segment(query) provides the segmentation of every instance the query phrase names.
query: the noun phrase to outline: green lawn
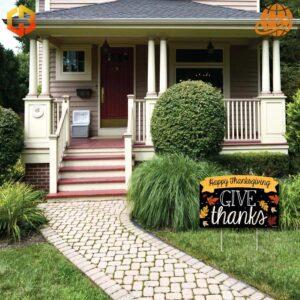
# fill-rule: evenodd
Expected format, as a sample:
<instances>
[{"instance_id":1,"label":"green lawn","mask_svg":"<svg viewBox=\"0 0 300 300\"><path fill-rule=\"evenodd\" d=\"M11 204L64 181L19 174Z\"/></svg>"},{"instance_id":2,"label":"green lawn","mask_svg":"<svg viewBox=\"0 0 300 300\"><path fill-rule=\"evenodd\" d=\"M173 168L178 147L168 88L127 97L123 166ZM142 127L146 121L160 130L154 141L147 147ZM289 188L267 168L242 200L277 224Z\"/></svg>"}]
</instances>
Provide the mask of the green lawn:
<instances>
[{"instance_id":1,"label":"green lawn","mask_svg":"<svg viewBox=\"0 0 300 300\"><path fill-rule=\"evenodd\" d=\"M0 251L0 299L16 299L29 300L36 299L74 300L109 299L100 289L95 286L77 269L58 252L55 248L45 243L41 243L30 246L1 250Z\"/></svg>"},{"instance_id":2,"label":"green lawn","mask_svg":"<svg viewBox=\"0 0 300 300\"><path fill-rule=\"evenodd\" d=\"M277 299L300 299L300 231L259 231L259 250L256 252L256 245L255 230L246 230L236 231L228 229L223 231L223 252L220 251L220 231L209 229L196 232L175 233L167 231L160 231L156 233L159 237L178 248L184 250L195 257L224 271L239 279L243 280L252 285L273 296Z\"/></svg>"}]
</instances>

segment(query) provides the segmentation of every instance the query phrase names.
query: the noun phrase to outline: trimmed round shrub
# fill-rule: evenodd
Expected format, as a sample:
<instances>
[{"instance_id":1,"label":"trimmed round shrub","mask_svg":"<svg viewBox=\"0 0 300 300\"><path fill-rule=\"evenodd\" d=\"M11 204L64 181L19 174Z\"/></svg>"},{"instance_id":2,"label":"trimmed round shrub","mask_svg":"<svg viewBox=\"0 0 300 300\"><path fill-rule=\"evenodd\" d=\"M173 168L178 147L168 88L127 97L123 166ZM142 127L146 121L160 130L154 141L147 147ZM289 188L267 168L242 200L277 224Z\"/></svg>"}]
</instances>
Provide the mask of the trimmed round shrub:
<instances>
[{"instance_id":1,"label":"trimmed round shrub","mask_svg":"<svg viewBox=\"0 0 300 300\"><path fill-rule=\"evenodd\" d=\"M288 141L289 147L289 149L291 153L297 155L295 156L300 156L300 88L293 98L294 101L288 104L287 115L287 132L286 136Z\"/></svg>"},{"instance_id":2,"label":"trimmed round shrub","mask_svg":"<svg viewBox=\"0 0 300 300\"><path fill-rule=\"evenodd\" d=\"M223 97L220 91L209 84L199 81L186 81L172 86L160 97L155 106L151 122L151 132L155 150L157 154L178 153L186 155L194 159L204 158L219 153L221 149L221 145L224 139L225 127L225 107L223 101Z\"/></svg>"},{"instance_id":3,"label":"trimmed round shrub","mask_svg":"<svg viewBox=\"0 0 300 300\"><path fill-rule=\"evenodd\" d=\"M7 109L0 107L0 142L1 140L0 147L0 170L1 174L5 174L9 168L15 165L19 158L22 151L24 145L23 138L23 130L21 122L17 114L10 109Z\"/></svg>"},{"instance_id":4,"label":"trimmed round shrub","mask_svg":"<svg viewBox=\"0 0 300 300\"><path fill-rule=\"evenodd\" d=\"M220 171L214 164L208 163L198 163L182 155L175 154L159 156L149 161L143 163L134 170L132 177L128 195L128 199L132 208L132 217L139 223L148 228L153 228L157 229L168 228L178 231L193 229L197 228L199 223L198 210L199 212L199 181L208 176L220 175Z\"/></svg>"}]
</instances>

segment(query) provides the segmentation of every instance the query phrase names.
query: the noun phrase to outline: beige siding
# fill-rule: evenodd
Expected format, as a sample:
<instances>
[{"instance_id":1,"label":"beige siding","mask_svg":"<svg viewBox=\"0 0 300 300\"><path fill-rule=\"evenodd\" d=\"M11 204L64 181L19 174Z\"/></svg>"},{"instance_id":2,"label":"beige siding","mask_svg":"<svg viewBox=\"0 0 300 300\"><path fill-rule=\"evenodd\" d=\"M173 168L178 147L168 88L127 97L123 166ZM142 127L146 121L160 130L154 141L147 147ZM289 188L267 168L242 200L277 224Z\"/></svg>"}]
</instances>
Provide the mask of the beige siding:
<instances>
[{"instance_id":1,"label":"beige siding","mask_svg":"<svg viewBox=\"0 0 300 300\"><path fill-rule=\"evenodd\" d=\"M97 3L103 3L112 2L116 0L50 0L50 9L53 10L69 8L77 7L82 6L89 5Z\"/></svg>"},{"instance_id":2,"label":"beige siding","mask_svg":"<svg viewBox=\"0 0 300 300\"><path fill-rule=\"evenodd\" d=\"M256 11L258 6L258 0L199 0L196 2L212 5L216 5L239 9L248 10L252 10ZM50 0L50 9L53 10L69 8L87 5L98 3L112 2L116 0ZM44 5L44 0L39 0L40 2L40 8L45 6ZM39 10L42 11L42 9Z\"/></svg>"},{"instance_id":3,"label":"beige siding","mask_svg":"<svg viewBox=\"0 0 300 300\"><path fill-rule=\"evenodd\" d=\"M206 4L211 5L216 5L221 6L238 9L247 10L257 11L258 5L258 0L198 0L197 2Z\"/></svg>"},{"instance_id":4,"label":"beige siding","mask_svg":"<svg viewBox=\"0 0 300 300\"><path fill-rule=\"evenodd\" d=\"M256 49L250 49L246 46L232 46L230 53L230 71L231 93L231 98L239 98L256 97L258 94L258 58Z\"/></svg>"},{"instance_id":5,"label":"beige siding","mask_svg":"<svg viewBox=\"0 0 300 300\"><path fill-rule=\"evenodd\" d=\"M45 8L45 0L39 0L39 12L43 12Z\"/></svg>"},{"instance_id":6,"label":"beige siding","mask_svg":"<svg viewBox=\"0 0 300 300\"><path fill-rule=\"evenodd\" d=\"M70 102L71 118L72 123L72 114L73 110L80 109L86 109L91 111L91 130L90 134L94 136L98 135L98 75L98 52L97 54L98 48L97 46L93 46L92 51L92 81L56 81L56 53L54 49L51 49L50 56L50 90L51 94L54 98L58 98L64 95L68 95L71 97ZM90 88L93 90L91 99L82 99L76 96L76 88Z\"/></svg>"}]
</instances>

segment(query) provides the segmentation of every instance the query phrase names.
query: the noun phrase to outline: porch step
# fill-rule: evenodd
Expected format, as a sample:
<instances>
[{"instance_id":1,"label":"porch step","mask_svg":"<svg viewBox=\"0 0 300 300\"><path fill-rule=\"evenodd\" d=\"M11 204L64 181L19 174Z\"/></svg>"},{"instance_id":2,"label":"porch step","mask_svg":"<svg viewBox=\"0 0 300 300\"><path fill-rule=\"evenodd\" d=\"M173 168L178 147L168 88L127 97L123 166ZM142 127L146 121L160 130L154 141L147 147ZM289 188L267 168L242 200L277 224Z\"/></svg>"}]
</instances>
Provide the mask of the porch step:
<instances>
[{"instance_id":1,"label":"porch step","mask_svg":"<svg viewBox=\"0 0 300 300\"><path fill-rule=\"evenodd\" d=\"M76 199L81 198L79 199L87 200L91 198L100 197L101 199L108 198L108 199L118 197L125 197L126 195L126 190L124 189L121 189L117 190L95 190L91 191L89 190L83 191L79 191L59 192L55 194L48 194L47 197L48 200L72 199Z\"/></svg>"},{"instance_id":2,"label":"porch step","mask_svg":"<svg viewBox=\"0 0 300 300\"><path fill-rule=\"evenodd\" d=\"M76 156L70 155L64 156L62 164L63 167L68 167L87 166L113 166L124 165L124 161L125 157L123 154L113 155L109 155L105 154L107 155L90 155Z\"/></svg>"},{"instance_id":3,"label":"porch step","mask_svg":"<svg viewBox=\"0 0 300 300\"><path fill-rule=\"evenodd\" d=\"M60 179L58 182L58 191L61 192L82 191L86 191L115 190L125 189L125 177L94 177L92 178L70 178Z\"/></svg>"}]
</instances>

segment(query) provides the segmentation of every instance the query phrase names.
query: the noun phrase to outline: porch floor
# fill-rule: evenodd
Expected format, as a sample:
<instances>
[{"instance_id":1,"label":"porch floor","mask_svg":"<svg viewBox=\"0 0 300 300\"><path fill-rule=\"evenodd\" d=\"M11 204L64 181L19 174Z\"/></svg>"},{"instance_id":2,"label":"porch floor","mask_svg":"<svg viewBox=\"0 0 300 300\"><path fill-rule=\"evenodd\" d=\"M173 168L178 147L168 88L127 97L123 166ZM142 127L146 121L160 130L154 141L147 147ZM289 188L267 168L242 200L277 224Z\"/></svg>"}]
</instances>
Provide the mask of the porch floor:
<instances>
[{"instance_id":1,"label":"porch floor","mask_svg":"<svg viewBox=\"0 0 300 300\"><path fill-rule=\"evenodd\" d=\"M122 138L103 138L94 137L90 138L81 138L71 139L70 146L67 148L72 149L87 149L108 148L124 148L124 139Z\"/></svg>"}]
</instances>

